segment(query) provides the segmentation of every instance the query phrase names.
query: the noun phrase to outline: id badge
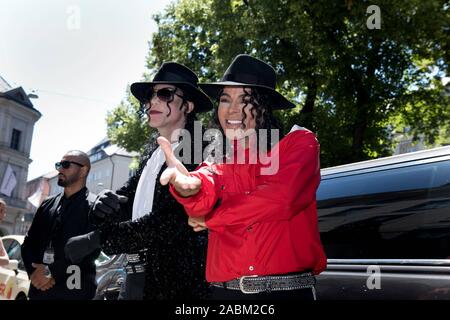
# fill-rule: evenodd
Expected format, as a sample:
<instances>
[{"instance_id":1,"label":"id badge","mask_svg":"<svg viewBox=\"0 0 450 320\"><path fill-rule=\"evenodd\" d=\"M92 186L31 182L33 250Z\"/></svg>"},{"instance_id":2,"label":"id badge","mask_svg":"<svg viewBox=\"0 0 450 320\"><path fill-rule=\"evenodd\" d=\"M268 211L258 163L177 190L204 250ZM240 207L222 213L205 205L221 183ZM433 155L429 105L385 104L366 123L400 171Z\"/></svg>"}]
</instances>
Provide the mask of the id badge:
<instances>
[{"instance_id":1,"label":"id badge","mask_svg":"<svg viewBox=\"0 0 450 320\"><path fill-rule=\"evenodd\" d=\"M54 263L54 252L53 248L47 248L45 252L44 253L43 259L43 263L48 265Z\"/></svg>"}]
</instances>

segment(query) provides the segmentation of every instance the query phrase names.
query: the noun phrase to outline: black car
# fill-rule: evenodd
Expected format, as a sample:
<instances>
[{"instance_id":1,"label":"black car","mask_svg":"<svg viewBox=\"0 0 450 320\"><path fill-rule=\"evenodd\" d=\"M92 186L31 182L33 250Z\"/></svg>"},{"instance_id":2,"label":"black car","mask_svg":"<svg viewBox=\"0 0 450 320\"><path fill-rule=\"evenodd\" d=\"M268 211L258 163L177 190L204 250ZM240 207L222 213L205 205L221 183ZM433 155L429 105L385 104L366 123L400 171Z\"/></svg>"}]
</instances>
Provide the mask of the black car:
<instances>
[{"instance_id":1,"label":"black car","mask_svg":"<svg viewBox=\"0 0 450 320\"><path fill-rule=\"evenodd\" d=\"M317 292L319 299L450 299L450 146L422 151L335 167L322 170L322 180L317 193L318 216L322 242L328 257L328 269L318 277Z\"/></svg>"},{"instance_id":2,"label":"black car","mask_svg":"<svg viewBox=\"0 0 450 320\"><path fill-rule=\"evenodd\" d=\"M96 270L97 288L96 295L93 300L117 300L119 295L121 286L125 278L125 271L123 267L126 257L125 255L117 255L109 256L101 252L101 253L95 262L96 262Z\"/></svg>"}]
</instances>

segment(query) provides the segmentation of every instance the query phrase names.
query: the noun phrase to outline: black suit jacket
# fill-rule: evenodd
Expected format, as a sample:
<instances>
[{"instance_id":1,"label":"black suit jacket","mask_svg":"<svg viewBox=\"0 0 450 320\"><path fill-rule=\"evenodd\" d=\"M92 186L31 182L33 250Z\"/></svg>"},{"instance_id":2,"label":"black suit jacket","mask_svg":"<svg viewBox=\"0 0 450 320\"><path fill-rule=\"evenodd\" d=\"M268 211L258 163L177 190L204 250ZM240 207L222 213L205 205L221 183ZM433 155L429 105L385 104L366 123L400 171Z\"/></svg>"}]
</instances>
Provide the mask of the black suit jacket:
<instances>
[{"instance_id":1,"label":"black suit jacket","mask_svg":"<svg viewBox=\"0 0 450 320\"><path fill-rule=\"evenodd\" d=\"M169 299L197 299L204 298L209 294L208 285L205 279L206 251L207 247L207 231L194 232L187 222L188 218L183 207L172 196L169 191L169 186L162 186L159 182L160 175L167 168L164 163L156 179L154 199L152 212L134 221L130 221L132 214L132 208L136 190L142 171L151 155L151 151L140 163L140 168L137 172L117 193L127 196L129 200L126 204L122 205L120 215L110 219L100 228L101 234L102 249L106 254L135 253L146 248L147 261L144 294L144 299L162 300ZM184 164L189 171L193 171L198 165ZM118 220L126 220L119 223Z\"/></svg>"},{"instance_id":2,"label":"black suit jacket","mask_svg":"<svg viewBox=\"0 0 450 320\"><path fill-rule=\"evenodd\" d=\"M73 264L65 259L64 250L64 246L69 238L75 236L84 234L93 230L94 226L90 223L88 214L95 195L89 193L88 188L84 188L67 199L63 199L64 195L63 193L47 198L40 206L37 210L30 228L25 238L21 248L23 261L27 272L30 277L35 269L31 263L43 263L43 255L51 240L54 250L54 263L49 265L51 273L56 282L55 286L46 291L39 290L32 285L30 285L29 295L30 299L93 299L96 289L96 276L95 260L101 250L98 250L86 257L78 266L80 270L81 289L70 289L67 285L67 281L70 276L76 273L72 270L67 268ZM60 217L57 217L57 207L62 201L64 204L59 212Z\"/></svg>"}]
</instances>

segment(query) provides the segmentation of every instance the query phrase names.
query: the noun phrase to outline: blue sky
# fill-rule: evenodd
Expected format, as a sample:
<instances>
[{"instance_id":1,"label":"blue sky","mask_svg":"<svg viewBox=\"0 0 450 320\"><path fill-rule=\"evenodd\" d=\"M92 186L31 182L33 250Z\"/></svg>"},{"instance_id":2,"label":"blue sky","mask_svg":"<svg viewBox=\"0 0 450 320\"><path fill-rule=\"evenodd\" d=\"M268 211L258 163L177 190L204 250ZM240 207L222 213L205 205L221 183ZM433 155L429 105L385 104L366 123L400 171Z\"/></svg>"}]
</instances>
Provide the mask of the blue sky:
<instances>
[{"instance_id":1,"label":"blue sky","mask_svg":"<svg viewBox=\"0 0 450 320\"><path fill-rule=\"evenodd\" d=\"M29 166L29 180L53 170L53 164L68 150L73 149L88 150L106 135L106 112L116 107L124 97L127 85L140 80L145 69L145 62L152 33L156 31L156 25L151 16L165 8L171 1L167 0L150 1L146 0L0 0L0 30L2 37L0 44L0 74L12 87L21 86L29 93L34 89L40 98L32 100L36 108L42 113L42 117L35 125L30 158L34 161Z\"/></svg>"}]
</instances>

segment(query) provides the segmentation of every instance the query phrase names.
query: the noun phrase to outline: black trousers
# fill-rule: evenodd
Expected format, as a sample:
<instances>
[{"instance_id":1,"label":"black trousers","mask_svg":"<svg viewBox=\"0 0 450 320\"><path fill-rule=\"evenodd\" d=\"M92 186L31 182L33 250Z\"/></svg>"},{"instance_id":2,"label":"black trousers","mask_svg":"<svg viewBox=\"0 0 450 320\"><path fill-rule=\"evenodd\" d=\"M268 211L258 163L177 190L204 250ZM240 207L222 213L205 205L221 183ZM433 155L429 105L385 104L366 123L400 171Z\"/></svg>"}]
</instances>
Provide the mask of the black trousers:
<instances>
[{"instance_id":1,"label":"black trousers","mask_svg":"<svg viewBox=\"0 0 450 320\"><path fill-rule=\"evenodd\" d=\"M122 284L120 293L118 299L121 300L143 300L145 283L145 272L137 273L127 274L125 280Z\"/></svg>"},{"instance_id":2,"label":"black trousers","mask_svg":"<svg viewBox=\"0 0 450 320\"><path fill-rule=\"evenodd\" d=\"M315 300L315 288L309 288L294 290L277 291L265 292L253 294L246 294L238 290L225 289L219 287L211 286L211 294L210 299L213 300Z\"/></svg>"}]
</instances>

